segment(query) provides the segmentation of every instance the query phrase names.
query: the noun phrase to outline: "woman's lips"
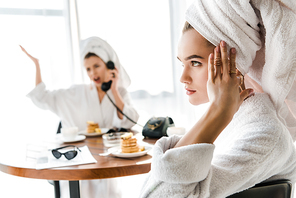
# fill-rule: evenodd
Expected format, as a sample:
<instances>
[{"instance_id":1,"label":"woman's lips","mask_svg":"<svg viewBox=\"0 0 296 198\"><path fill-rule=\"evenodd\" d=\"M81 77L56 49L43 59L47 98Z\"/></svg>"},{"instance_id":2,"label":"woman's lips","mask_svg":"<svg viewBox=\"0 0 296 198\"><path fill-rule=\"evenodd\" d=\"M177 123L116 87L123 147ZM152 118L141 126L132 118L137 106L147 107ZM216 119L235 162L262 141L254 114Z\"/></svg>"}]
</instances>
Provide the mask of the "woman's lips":
<instances>
[{"instance_id":1,"label":"woman's lips","mask_svg":"<svg viewBox=\"0 0 296 198\"><path fill-rule=\"evenodd\" d=\"M94 82L98 84L101 82L100 77L96 78L94 78Z\"/></svg>"},{"instance_id":2,"label":"woman's lips","mask_svg":"<svg viewBox=\"0 0 296 198\"><path fill-rule=\"evenodd\" d=\"M195 93L197 91L195 90L191 90L193 89L184 88L186 89L186 93L187 95L191 95Z\"/></svg>"}]
</instances>

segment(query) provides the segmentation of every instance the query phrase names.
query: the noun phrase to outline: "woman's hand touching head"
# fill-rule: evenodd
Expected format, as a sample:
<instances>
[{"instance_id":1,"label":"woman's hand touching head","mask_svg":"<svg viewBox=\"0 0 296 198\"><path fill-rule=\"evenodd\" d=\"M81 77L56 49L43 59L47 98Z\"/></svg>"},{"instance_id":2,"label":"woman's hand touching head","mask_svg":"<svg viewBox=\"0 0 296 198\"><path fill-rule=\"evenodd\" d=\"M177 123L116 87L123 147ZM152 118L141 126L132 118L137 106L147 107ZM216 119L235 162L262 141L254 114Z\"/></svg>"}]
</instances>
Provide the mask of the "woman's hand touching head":
<instances>
[{"instance_id":1,"label":"woman's hand touching head","mask_svg":"<svg viewBox=\"0 0 296 198\"><path fill-rule=\"evenodd\" d=\"M226 42L221 41L219 45L215 48L214 53L210 54L208 62L208 75L207 90L210 103L214 106L217 111L223 113L231 118L245 99L254 91L251 89L241 89L243 82L241 82L240 72L236 68L236 61L235 63L236 55L236 50L233 48L231 48L228 54L227 49Z\"/></svg>"}]
</instances>

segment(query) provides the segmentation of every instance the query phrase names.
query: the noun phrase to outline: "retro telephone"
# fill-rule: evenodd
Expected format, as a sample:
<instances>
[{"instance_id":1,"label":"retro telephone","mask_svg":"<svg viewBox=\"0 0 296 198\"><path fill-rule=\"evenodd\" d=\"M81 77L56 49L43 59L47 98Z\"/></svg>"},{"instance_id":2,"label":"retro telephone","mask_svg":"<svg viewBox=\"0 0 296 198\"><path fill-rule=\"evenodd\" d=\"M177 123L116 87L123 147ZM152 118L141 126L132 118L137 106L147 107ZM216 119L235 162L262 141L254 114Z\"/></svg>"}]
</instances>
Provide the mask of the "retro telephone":
<instances>
[{"instance_id":1,"label":"retro telephone","mask_svg":"<svg viewBox=\"0 0 296 198\"><path fill-rule=\"evenodd\" d=\"M142 133L143 136L146 137L155 138L159 138L163 136L167 136L167 128L170 127L175 126L174 123L173 119L170 117L153 117L149 119L143 128Z\"/></svg>"},{"instance_id":2,"label":"retro telephone","mask_svg":"<svg viewBox=\"0 0 296 198\"><path fill-rule=\"evenodd\" d=\"M102 83L101 88L104 92L108 91L110 89L112 82L112 80L111 80L108 82ZM113 70L115 69L114 62L112 61L108 61L106 65L108 69Z\"/></svg>"}]
</instances>

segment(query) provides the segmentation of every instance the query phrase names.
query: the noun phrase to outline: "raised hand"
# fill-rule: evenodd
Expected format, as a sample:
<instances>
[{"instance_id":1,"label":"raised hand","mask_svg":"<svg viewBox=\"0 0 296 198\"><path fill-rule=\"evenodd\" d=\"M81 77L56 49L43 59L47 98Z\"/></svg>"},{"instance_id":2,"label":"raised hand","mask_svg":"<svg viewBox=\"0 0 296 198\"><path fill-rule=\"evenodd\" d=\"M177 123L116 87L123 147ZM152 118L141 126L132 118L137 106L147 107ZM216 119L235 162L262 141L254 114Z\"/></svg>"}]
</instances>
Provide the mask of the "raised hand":
<instances>
[{"instance_id":1,"label":"raised hand","mask_svg":"<svg viewBox=\"0 0 296 198\"><path fill-rule=\"evenodd\" d=\"M20 45L20 47L25 54L35 63L36 66L38 64L39 66L39 60L36 58L32 56Z\"/></svg>"},{"instance_id":2,"label":"raised hand","mask_svg":"<svg viewBox=\"0 0 296 198\"><path fill-rule=\"evenodd\" d=\"M233 47L228 54L226 44L224 41L221 41L219 46L216 47L214 53L209 56L208 67L208 80L207 87L209 100L211 104L217 107L217 110L220 110L232 118L232 117L242 103L253 91L252 89L244 89L243 82L243 78L239 75L241 75L236 68L236 51Z\"/></svg>"},{"instance_id":3,"label":"raised hand","mask_svg":"<svg viewBox=\"0 0 296 198\"><path fill-rule=\"evenodd\" d=\"M20 45L20 47L25 54L33 61L36 67L36 80L35 82L36 86L40 83L42 82L41 71L40 72L39 60L36 58L32 56Z\"/></svg>"}]
</instances>

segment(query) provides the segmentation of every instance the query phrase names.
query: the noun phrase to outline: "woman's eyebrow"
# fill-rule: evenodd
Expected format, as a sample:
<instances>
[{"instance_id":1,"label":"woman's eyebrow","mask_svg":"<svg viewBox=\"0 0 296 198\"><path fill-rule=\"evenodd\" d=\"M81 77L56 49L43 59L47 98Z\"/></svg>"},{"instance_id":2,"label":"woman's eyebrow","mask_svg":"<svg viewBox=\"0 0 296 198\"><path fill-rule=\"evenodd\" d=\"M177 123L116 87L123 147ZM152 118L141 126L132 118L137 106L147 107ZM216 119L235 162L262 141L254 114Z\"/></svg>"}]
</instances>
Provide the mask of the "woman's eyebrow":
<instances>
[{"instance_id":1,"label":"woman's eyebrow","mask_svg":"<svg viewBox=\"0 0 296 198\"><path fill-rule=\"evenodd\" d=\"M204 58L198 55L192 55L185 58L186 61L194 58L204 59Z\"/></svg>"}]
</instances>

